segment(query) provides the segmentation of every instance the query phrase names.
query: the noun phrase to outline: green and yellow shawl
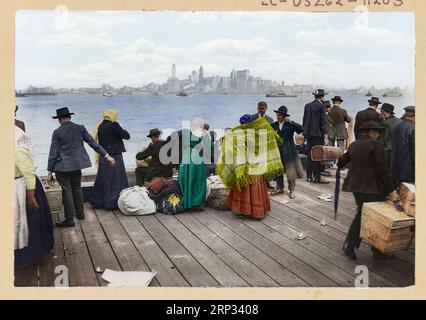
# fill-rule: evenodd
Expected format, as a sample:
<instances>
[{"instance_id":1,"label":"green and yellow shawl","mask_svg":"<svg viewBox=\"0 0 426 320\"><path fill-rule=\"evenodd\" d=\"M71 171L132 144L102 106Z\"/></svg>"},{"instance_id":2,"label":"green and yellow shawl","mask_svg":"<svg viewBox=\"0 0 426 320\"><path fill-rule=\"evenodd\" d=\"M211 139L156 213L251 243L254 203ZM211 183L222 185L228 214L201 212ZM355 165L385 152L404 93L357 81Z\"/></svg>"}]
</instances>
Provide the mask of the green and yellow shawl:
<instances>
[{"instance_id":1,"label":"green and yellow shawl","mask_svg":"<svg viewBox=\"0 0 426 320\"><path fill-rule=\"evenodd\" d=\"M240 190L250 184L256 183L260 179L267 180L271 180L283 174L284 170L279 151L278 144L284 143L282 139L273 129L265 118L260 118L252 122L238 126L227 132L222 143L221 153L216 168L216 172L221 178L226 187Z\"/></svg>"}]
</instances>

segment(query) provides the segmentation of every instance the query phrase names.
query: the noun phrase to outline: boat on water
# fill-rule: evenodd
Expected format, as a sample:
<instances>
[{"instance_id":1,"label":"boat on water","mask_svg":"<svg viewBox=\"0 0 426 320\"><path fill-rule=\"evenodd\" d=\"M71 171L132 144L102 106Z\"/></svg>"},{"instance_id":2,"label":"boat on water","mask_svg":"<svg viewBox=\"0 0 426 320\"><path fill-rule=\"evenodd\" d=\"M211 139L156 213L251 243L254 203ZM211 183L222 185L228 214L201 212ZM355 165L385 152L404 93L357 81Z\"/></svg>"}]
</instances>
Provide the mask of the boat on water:
<instances>
[{"instance_id":1,"label":"boat on water","mask_svg":"<svg viewBox=\"0 0 426 320\"><path fill-rule=\"evenodd\" d=\"M105 97L111 97L115 95L113 92L104 92L103 95Z\"/></svg>"},{"instance_id":2,"label":"boat on water","mask_svg":"<svg viewBox=\"0 0 426 320\"><path fill-rule=\"evenodd\" d=\"M279 93L268 93L264 96L271 98L294 98L298 97L298 95L288 94L287 94L283 92Z\"/></svg>"},{"instance_id":3,"label":"boat on water","mask_svg":"<svg viewBox=\"0 0 426 320\"><path fill-rule=\"evenodd\" d=\"M373 96L370 90L367 94L364 95L367 97L372 97Z\"/></svg>"},{"instance_id":4,"label":"boat on water","mask_svg":"<svg viewBox=\"0 0 426 320\"><path fill-rule=\"evenodd\" d=\"M28 94L24 93L23 94L20 90L19 92L15 91L15 97L28 97Z\"/></svg>"},{"instance_id":5,"label":"boat on water","mask_svg":"<svg viewBox=\"0 0 426 320\"><path fill-rule=\"evenodd\" d=\"M182 97L188 97L188 94L184 92L179 92L177 95L177 96Z\"/></svg>"},{"instance_id":6,"label":"boat on water","mask_svg":"<svg viewBox=\"0 0 426 320\"><path fill-rule=\"evenodd\" d=\"M398 92L386 92L388 93L384 93L383 96L384 97L402 97L403 95L402 93Z\"/></svg>"}]
</instances>

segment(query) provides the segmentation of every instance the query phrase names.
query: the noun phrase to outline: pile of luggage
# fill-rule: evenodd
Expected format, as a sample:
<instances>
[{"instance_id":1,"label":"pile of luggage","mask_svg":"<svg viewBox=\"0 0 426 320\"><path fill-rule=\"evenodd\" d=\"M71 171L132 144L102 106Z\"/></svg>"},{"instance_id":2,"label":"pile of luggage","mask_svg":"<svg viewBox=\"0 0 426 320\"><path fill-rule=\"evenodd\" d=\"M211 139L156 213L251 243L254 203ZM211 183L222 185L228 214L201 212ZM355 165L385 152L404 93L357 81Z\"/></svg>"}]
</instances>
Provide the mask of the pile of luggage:
<instances>
[{"instance_id":1,"label":"pile of luggage","mask_svg":"<svg viewBox=\"0 0 426 320\"><path fill-rule=\"evenodd\" d=\"M392 201L369 203L364 204L362 213L361 232L361 237L369 243L384 253L389 253L414 247L415 241L415 186L407 183L402 183L400 187L399 197L399 201L395 202Z\"/></svg>"},{"instance_id":2,"label":"pile of luggage","mask_svg":"<svg viewBox=\"0 0 426 320\"><path fill-rule=\"evenodd\" d=\"M125 215L131 215L135 216L153 214L157 212L170 215L178 214L183 212L184 208L181 197L181 191L177 180L170 180L163 178L157 177L143 187L137 186L131 187L126 189L121 192L118 202L118 206L121 212ZM227 202L228 192L225 186L218 176L211 176L207 178L207 188L206 205L219 210L228 210Z\"/></svg>"}]
</instances>

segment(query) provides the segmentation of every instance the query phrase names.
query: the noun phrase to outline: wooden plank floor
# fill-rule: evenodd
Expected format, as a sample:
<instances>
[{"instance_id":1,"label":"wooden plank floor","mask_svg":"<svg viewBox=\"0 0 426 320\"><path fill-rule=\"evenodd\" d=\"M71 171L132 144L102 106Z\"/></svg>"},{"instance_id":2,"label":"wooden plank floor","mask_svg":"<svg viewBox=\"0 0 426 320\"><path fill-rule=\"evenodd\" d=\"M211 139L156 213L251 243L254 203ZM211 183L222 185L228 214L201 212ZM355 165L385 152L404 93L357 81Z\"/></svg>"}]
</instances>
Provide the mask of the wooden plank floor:
<instances>
[{"instance_id":1,"label":"wooden plank floor","mask_svg":"<svg viewBox=\"0 0 426 320\"><path fill-rule=\"evenodd\" d=\"M414 249L398 252L392 261L377 261L373 259L369 246L364 242L358 252L358 262L350 261L343 255L342 246L345 235L356 209L352 194L341 193L338 220L334 221L333 204L317 199L321 193L333 193L334 184L318 186L299 180L297 184L297 199L291 200L285 195L271 197L272 211L261 221L235 215L227 211L219 211L206 207L198 212L189 212L174 216L160 214L138 217L127 217L117 211L95 210L86 204L86 220L77 222L75 229L55 229L55 248L50 255L35 263L15 271L15 286L53 286L56 277L55 268L59 265L66 265L69 270L70 286L103 286L107 285L97 270L109 269L128 271L157 271L156 277L150 286L177 287L193 286L198 287L352 287L356 278L355 269L356 265L366 265L369 270L370 287L406 287L414 284ZM300 231L308 236L300 241L295 239Z\"/></svg>"}]
</instances>

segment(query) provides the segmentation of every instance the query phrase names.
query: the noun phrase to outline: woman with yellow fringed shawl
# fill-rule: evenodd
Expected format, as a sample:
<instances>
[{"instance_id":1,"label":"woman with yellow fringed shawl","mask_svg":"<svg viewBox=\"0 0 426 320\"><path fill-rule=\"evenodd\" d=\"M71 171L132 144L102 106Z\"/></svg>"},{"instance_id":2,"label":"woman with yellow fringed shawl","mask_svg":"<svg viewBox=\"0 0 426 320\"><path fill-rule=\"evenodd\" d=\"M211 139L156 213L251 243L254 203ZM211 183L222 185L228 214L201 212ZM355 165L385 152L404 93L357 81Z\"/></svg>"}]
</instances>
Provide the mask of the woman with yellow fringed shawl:
<instances>
[{"instance_id":1,"label":"woman with yellow fringed shawl","mask_svg":"<svg viewBox=\"0 0 426 320\"><path fill-rule=\"evenodd\" d=\"M230 191L228 198L228 205L231 211L247 216L259 219L263 219L271 209L270 199L269 198L266 181L269 181L283 174L283 167L278 146L283 141L272 128L268 121L264 118L260 118L254 121L250 115L244 115L240 120L241 125L229 130L226 134L223 140L221 152L217 166L216 171L225 185Z\"/></svg>"},{"instance_id":2,"label":"woman with yellow fringed shawl","mask_svg":"<svg viewBox=\"0 0 426 320\"><path fill-rule=\"evenodd\" d=\"M95 157L98 170L91 197L90 202L94 208L116 209L118 207L117 203L120 192L124 189L128 188L128 180L124 163L122 153L126 151L123 140L129 140L130 136L129 132L123 129L117 121L118 117L118 112L114 109L108 109L103 114L103 122L98 125L93 134L94 139L107 151L110 156L114 158L116 163L115 167L111 168L106 160L100 157L96 152Z\"/></svg>"}]
</instances>

